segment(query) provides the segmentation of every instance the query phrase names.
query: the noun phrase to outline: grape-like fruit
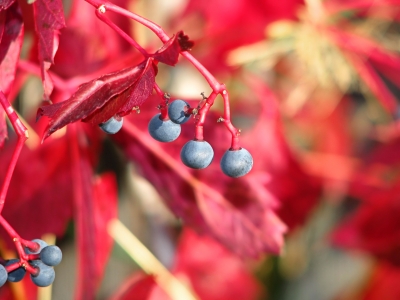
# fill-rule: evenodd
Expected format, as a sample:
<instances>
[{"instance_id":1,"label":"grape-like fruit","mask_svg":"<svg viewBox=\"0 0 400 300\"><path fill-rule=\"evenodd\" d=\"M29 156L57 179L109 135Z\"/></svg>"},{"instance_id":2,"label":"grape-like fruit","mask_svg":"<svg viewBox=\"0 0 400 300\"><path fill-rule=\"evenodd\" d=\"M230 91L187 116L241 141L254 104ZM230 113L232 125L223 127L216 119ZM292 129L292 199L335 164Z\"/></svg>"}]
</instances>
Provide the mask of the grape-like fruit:
<instances>
[{"instance_id":1,"label":"grape-like fruit","mask_svg":"<svg viewBox=\"0 0 400 300\"><path fill-rule=\"evenodd\" d=\"M0 287L4 285L8 278L8 274L7 271L3 265L0 265Z\"/></svg>"},{"instance_id":2,"label":"grape-like fruit","mask_svg":"<svg viewBox=\"0 0 400 300\"><path fill-rule=\"evenodd\" d=\"M99 126L102 130L108 134L114 134L118 132L122 127L123 123L123 118L119 118L119 119L112 117L109 120L103 123L99 124Z\"/></svg>"},{"instance_id":3,"label":"grape-like fruit","mask_svg":"<svg viewBox=\"0 0 400 300\"><path fill-rule=\"evenodd\" d=\"M195 140L191 140L185 144L181 150L180 156L183 163L187 166L194 169L202 169L208 167L212 161L214 156L214 152L211 146L208 142L204 141Z\"/></svg>"},{"instance_id":4,"label":"grape-like fruit","mask_svg":"<svg viewBox=\"0 0 400 300\"><path fill-rule=\"evenodd\" d=\"M40 253L40 258L44 264L45 264L49 266L55 266L59 264L61 262L62 258L62 253L60 248L54 245L44 247Z\"/></svg>"},{"instance_id":5,"label":"grape-like fruit","mask_svg":"<svg viewBox=\"0 0 400 300\"><path fill-rule=\"evenodd\" d=\"M226 151L222 158L220 162L221 169L226 175L235 178L243 176L248 173L252 169L253 163L253 159L251 155L246 149L242 148L239 150L230 150Z\"/></svg>"},{"instance_id":6,"label":"grape-like fruit","mask_svg":"<svg viewBox=\"0 0 400 300\"><path fill-rule=\"evenodd\" d=\"M39 271L37 275L30 274L32 280L34 284L40 287L44 287L48 286L52 284L55 278L55 272L53 268L49 266L48 266L41 261L39 260L35 260L31 262L31 265L36 268L40 270Z\"/></svg>"},{"instance_id":7,"label":"grape-like fruit","mask_svg":"<svg viewBox=\"0 0 400 300\"><path fill-rule=\"evenodd\" d=\"M170 119L173 123L180 124L182 124L188 121L191 115L192 114L186 114L186 112L190 107L190 106L187 102L183 100L177 99L169 104L168 109L168 115Z\"/></svg>"},{"instance_id":8,"label":"grape-like fruit","mask_svg":"<svg viewBox=\"0 0 400 300\"><path fill-rule=\"evenodd\" d=\"M148 130L151 136L156 140L162 142L169 142L173 141L179 137L181 130L180 124L176 124L169 120L164 121L160 119L161 114L156 114L150 121L148 125Z\"/></svg>"},{"instance_id":9,"label":"grape-like fruit","mask_svg":"<svg viewBox=\"0 0 400 300\"><path fill-rule=\"evenodd\" d=\"M22 267L20 267L8 273L8 281L13 282L17 282L21 281L24 277L26 273L26 270ZM7 266L20 261L18 260L20 259L10 259L12 260L8 260L5 265Z\"/></svg>"},{"instance_id":10,"label":"grape-like fruit","mask_svg":"<svg viewBox=\"0 0 400 300\"><path fill-rule=\"evenodd\" d=\"M40 253L40 252L44 247L48 246L48 244L42 240L40 239L35 239L31 241L34 242L38 243L40 247L38 251L34 252L30 250L28 249L30 248L25 248L25 253L28 254L36 254Z\"/></svg>"}]
</instances>

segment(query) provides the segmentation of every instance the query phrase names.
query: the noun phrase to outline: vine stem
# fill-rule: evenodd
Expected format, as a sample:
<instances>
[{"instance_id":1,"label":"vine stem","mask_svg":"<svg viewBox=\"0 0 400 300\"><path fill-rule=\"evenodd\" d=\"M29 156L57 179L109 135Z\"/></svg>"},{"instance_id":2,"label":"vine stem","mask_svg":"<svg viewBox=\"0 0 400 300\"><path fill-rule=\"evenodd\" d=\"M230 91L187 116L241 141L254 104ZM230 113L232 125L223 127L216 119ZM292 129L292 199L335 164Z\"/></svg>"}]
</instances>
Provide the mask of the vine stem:
<instances>
[{"instance_id":1,"label":"vine stem","mask_svg":"<svg viewBox=\"0 0 400 300\"><path fill-rule=\"evenodd\" d=\"M229 96L225 85L218 82L214 76L194 57L187 51L181 51L180 54L188 60L202 75L208 83L213 91L204 105L199 111L199 116L196 125L195 139L203 140L203 127L205 118L217 95L221 95L224 100L224 114L223 123L231 134L232 135L231 150L236 150L240 149L239 140L240 131L234 127L231 121L230 116ZM84 0L96 8L96 15L125 39L130 43L144 55L147 57L148 53L129 36L108 19L102 15L108 11L110 11L126 17L136 21L151 30L164 44L170 39L169 37L160 26L149 20L136 14L111 3L97 0ZM163 111L161 111L163 117ZM158 93L156 86L155 88Z\"/></svg>"},{"instance_id":2,"label":"vine stem","mask_svg":"<svg viewBox=\"0 0 400 300\"><path fill-rule=\"evenodd\" d=\"M22 149L25 142L28 138L28 132L26 128L20 120L11 105L6 98L3 92L0 90L0 104L4 109L18 137L17 143L12 155L11 160L7 169L5 178L3 182L0 194L0 215L3 208L10 183L14 170Z\"/></svg>"}]
</instances>

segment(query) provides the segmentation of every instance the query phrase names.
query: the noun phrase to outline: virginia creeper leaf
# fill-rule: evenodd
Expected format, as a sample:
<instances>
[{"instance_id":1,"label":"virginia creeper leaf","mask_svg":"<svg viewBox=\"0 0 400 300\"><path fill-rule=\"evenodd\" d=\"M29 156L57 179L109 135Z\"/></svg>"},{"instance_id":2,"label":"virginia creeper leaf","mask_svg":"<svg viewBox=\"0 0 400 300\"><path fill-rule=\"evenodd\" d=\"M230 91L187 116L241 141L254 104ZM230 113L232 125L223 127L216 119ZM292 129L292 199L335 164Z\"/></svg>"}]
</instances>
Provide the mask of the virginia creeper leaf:
<instances>
[{"instance_id":1,"label":"virginia creeper leaf","mask_svg":"<svg viewBox=\"0 0 400 300\"><path fill-rule=\"evenodd\" d=\"M105 104L104 106L97 110L88 117L82 120L95 125L102 123L106 121L115 115L122 116L129 114L135 106L141 105L151 94L154 86L155 80L155 70L152 64L149 59L140 76L131 87L130 87L121 94L116 96Z\"/></svg>"},{"instance_id":2,"label":"virginia creeper leaf","mask_svg":"<svg viewBox=\"0 0 400 300\"><path fill-rule=\"evenodd\" d=\"M143 99L148 93L149 86L154 84L154 69L152 59L148 59L137 66L126 68L120 71L108 74L81 85L78 89L68 100L58 103L40 107L36 117L46 116L51 118L45 130L43 140L59 129L70 123L82 120L90 122L91 118L95 121L103 122L109 119L110 112L114 112L118 113L122 108L124 113L131 109L136 104L135 99L139 99L139 101L144 101ZM119 100L119 98L112 98L115 96L122 93L133 85L132 94L134 100L129 99L128 103L132 103L132 107L126 103ZM105 108L104 113L98 109L104 106L108 101L112 101L109 107ZM143 84L147 89L143 92L134 90L139 87L143 88ZM117 100L114 105L114 100Z\"/></svg>"},{"instance_id":3,"label":"virginia creeper leaf","mask_svg":"<svg viewBox=\"0 0 400 300\"><path fill-rule=\"evenodd\" d=\"M5 11L0 12L0 90L7 95L14 80L18 61L23 39L23 22L21 13L17 3Z\"/></svg>"},{"instance_id":4,"label":"virginia creeper leaf","mask_svg":"<svg viewBox=\"0 0 400 300\"><path fill-rule=\"evenodd\" d=\"M72 145L72 158L74 182L73 188L74 194L74 211L76 223L76 231L78 247L78 265L77 288L75 292L75 299L94 299L98 287L101 281L103 274L113 243L112 239L108 234L106 228L109 220L117 216L116 208L117 204L116 184L114 176L110 174L97 178L93 181L92 167L89 161L91 153L87 148L81 148L76 141L78 137L74 134L71 134L69 139Z\"/></svg>"},{"instance_id":5,"label":"virginia creeper leaf","mask_svg":"<svg viewBox=\"0 0 400 300\"><path fill-rule=\"evenodd\" d=\"M173 66L178 62L180 51L184 51L189 50L193 47L194 43L190 41L187 35L184 35L182 31L180 31L169 40L155 53L151 56L156 60L163 63Z\"/></svg>"},{"instance_id":6,"label":"virginia creeper leaf","mask_svg":"<svg viewBox=\"0 0 400 300\"><path fill-rule=\"evenodd\" d=\"M38 0L33 3L35 28L38 38L39 61L41 66L41 72L44 90L44 95L46 99L48 99L53 89L53 84L48 72L48 70L53 63L54 57L57 51L59 43L59 30L65 27L65 23L62 2L61 0Z\"/></svg>"},{"instance_id":7,"label":"virginia creeper leaf","mask_svg":"<svg viewBox=\"0 0 400 300\"><path fill-rule=\"evenodd\" d=\"M9 8L15 1L16 0L0 0L0 13L3 10L5 10Z\"/></svg>"}]
</instances>

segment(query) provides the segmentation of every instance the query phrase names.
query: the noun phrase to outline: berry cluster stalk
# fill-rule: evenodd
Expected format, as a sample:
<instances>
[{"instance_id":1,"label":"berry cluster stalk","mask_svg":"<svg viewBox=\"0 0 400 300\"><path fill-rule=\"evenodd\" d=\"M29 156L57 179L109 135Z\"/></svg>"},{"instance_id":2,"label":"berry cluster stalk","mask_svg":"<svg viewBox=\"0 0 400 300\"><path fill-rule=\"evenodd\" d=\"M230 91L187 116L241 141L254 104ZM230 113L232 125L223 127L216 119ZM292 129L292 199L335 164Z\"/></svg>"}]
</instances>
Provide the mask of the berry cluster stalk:
<instances>
[{"instance_id":1,"label":"berry cluster stalk","mask_svg":"<svg viewBox=\"0 0 400 300\"><path fill-rule=\"evenodd\" d=\"M239 140L240 130L234 127L231 122L229 100L228 92L224 84L219 83L211 73L195 58L187 51L181 51L180 54L188 60L202 75L211 87L212 91L202 107L198 111L198 115L196 119L196 125L195 140L203 140L203 128L206 116L216 97L220 94L223 98L224 104L224 117L219 119L221 120L232 135L231 150L236 150L240 149ZM160 26L151 21L111 3L104 2L96 0L84 0L96 8L96 16L119 34L140 52L144 57L149 57L149 54L134 40L108 18L104 14L108 11L110 11L129 18L136 21L153 31L162 42L165 43L170 39L169 37ZM154 88L158 94L164 98L164 94L156 84ZM166 116L164 106L160 105L162 118Z\"/></svg>"}]
</instances>

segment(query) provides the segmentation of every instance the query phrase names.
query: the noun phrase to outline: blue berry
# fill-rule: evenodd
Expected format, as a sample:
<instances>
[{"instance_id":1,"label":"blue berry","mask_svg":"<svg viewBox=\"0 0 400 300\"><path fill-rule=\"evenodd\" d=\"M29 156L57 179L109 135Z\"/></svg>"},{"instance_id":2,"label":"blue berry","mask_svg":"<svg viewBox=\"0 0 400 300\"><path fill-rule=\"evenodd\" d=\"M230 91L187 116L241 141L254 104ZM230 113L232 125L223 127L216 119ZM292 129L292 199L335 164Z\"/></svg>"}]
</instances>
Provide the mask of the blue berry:
<instances>
[{"instance_id":1,"label":"blue berry","mask_svg":"<svg viewBox=\"0 0 400 300\"><path fill-rule=\"evenodd\" d=\"M39 270L38 274L36 275L31 274L31 279L35 285L39 286L40 287L44 287L48 286L52 284L55 278L55 272L53 268L49 266L48 266L41 261L39 260L35 260L31 262L31 265Z\"/></svg>"},{"instance_id":2,"label":"blue berry","mask_svg":"<svg viewBox=\"0 0 400 300\"><path fill-rule=\"evenodd\" d=\"M187 102L183 100L177 99L169 104L168 109L168 115L171 121L177 124L182 124L188 121L191 115L192 114L186 114L186 112L190 107L190 106Z\"/></svg>"},{"instance_id":3,"label":"blue berry","mask_svg":"<svg viewBox=\"0 0 400 300\"><path fill-rule=\"evenodd\" d=\"M211 146L208 142L204 141L195 140L191 140L184 145L181 151L180 156L183 163L187 166L194 169L202 169L208 167L213 160L214 152Z\"/></svg>"},{"instance_id":4,"label":"blue berry","mask_svg":"<svg viewBox=\"0 0 400 300\"><path fill-rule=\"evenodd\" d=\"M48 265L49 266L55 266L59 264L61 262L62 258L62 253L60 248L56 246L52 245L53 246L48 246L42 249L42 251L40 253L40 258L44 264Z\"/></svg>"},{"instance_id":5,"label":"blue berry","mask_svg":"<svg viewBox=\"0 0 400 300\"><path fill-rule=\"evenodd\" d=\"M114 134L118 132L122 127L123 123L123 118L119 118L119 121L117 118L111 117L109 120L103 123L99 124L99 126L102 130L108 134Z\"/></svg>"},{"instance_id":6,"label":"blue berry","mask_svg":"<svg viewBox=\"0 0 400 300\"><path fill-rule=\"evenodd\" d=\"M13 282L17 282L21 281L24 277L26 273L26 270L22 267L20 267L8 273L8 281ZM19 259L10 259L12 260L8 260L5 265L8 266L14 263L19 262Z\"/></svg>"},{"instance_id":7,"label":"blue berry","mask_svg":"<svg viewBox=\"0 0 400 300\"><path fill-rule=\"evenodd\" d=\"M34 242L38 243L40 247L38 251L34 252L30 250L28 249L30 248L25 248L25 253L28 254L36 254L40 253L43 248L47 246L48 246L48 244L42 240L40 239L35 239L31 241Z\"/></svg>"},{"instance_id":8,"label":"blue berry","mask_svg":"<svg viewBox=\"0 0 400 300\"><path fill-rule=\"evenodd\" d=\"M226 151L221 160L220 165L223 172L228 176L236 178L243 176L248 173L252 169L253 163L253 159L250 153L246 149L242 148L239 150L230 150Z\"/></svg>"},{"instance_id":9,"label":"blue berry","mask_svg":"<svg viewBox=\"0 0 400 300\"><path fill-rule=\"evenodd\" d=\"M7 271L3 265L0 265L0 287L4 285L8 278L8 274Z\"/></svg>"},{"instance_id":10,"label":"blue berry","mask_svg":"<svg viewBox=\"0 0 400 300\"><path fill-rule=\"evenodd\" d=\"M156 140L162 142L169 142L173 141L179 137L181 130L180 124L176 124L169 120L164 121L160 119L161 114L156 114L150 121L148 125L148 130L151 136Z\"/></svg>"}]
</instances>

